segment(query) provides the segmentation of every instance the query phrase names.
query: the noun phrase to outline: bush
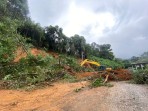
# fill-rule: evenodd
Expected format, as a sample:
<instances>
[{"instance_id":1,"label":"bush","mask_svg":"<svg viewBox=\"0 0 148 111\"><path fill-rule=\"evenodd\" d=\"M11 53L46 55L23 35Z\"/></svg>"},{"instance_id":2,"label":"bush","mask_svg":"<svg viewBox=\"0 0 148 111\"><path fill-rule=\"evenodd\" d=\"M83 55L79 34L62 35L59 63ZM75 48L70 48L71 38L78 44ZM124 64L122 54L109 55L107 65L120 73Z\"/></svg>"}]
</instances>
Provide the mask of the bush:
<instances>
[{"instance_id":1,"label":"bush","mask_svg":"<svg viewBox=\"0 0 148 111\"><path fill-rule=\"evenodd\" d=\"M9 70L8 67L3 69L3 72L5 76L3 78L4 80L8 80L15 81L20 85L17 86L22 87L28 85L30 85L46 81L52 81L56 79L56 78L60 78L65 75L61 68L60 70L55 64L57 61L51 56L44 57L40 56L36 56L30 55L25 58L21 59L20 62L17 63L10 66L9 65Z\"/></svg>"},{"instance_id":2,"label":"bush","mask_svg":"<svg viewBox=\"0 0 148 111\"><path fill-rule=\"evenodd\" d=\"M4 64L11 62L13 59L15 55L14 52L18 44L18 40L20 37L21 36L16 33L17 24L17 21L12 21L12 20L8 18L4 18L1 22L0 20L0 63L2 64L6 63Z\"/></svg>"},{"instance_id":3,"label":"bush","mask_svg":"<svg viewBox=\"0 0 148 111\"><path fill-rule=\"evenodd\" d=\"M11 72L9 70L12 65L12 61L14 60L15 55L14 51L15 53L17 46L21 45L20 44L20 40L22 42L24 42L24 38L23 40L19 34L17 34L16 30L19 23L17 20L11 20L11 19L6 17L2 17L0 23L0 79L2 79L5 75L6 77L7 72ZM13 71L12 72L13 74Z\"/></svg>"},{"instance_id":4,"label":"bush","mask_svg":"<svg viewBox=\"0 0 148 111\"><path fill-rule=\"evenodd\" d=\"M100 77L100 78L95 79L92 83L91 86L93 87L97 87L105 85L103 83L104 79Z\"/></svg>"},{"instance_id":5,"label":"bush","mask_svg":"<svg viewBox=\"0 0 148 111\"><path fill-rule=\"evenodd\" d=\"M133 73L133 79L135 83L140 84L148 84L148 68L144 69L146 70L138 70L134 72Z\"/></svg>"},{"instance_id":6,"label":"bush","mask_svg":"<svg viewBox=\"0 0 148 111\"><path fill-rule=\"evenodd\" d=\"M63 79L69 82L76 82L77 81L76 77L66 73L63 77Z\"/></svg>"},{"instance_id":7,"label":"bush","mask_svg":"<svg viewBox=\"0 0 148 111\"><path fill-rule=\"evenodd\" d=\"M73 57L69 56L62 55L60 56L61 58L61 65L65 66L64 65L71 67L74 71L79 72L84 70L84 68L80 67L80 64L79 64L77 59Z\"/></svg>"}]
</instances>

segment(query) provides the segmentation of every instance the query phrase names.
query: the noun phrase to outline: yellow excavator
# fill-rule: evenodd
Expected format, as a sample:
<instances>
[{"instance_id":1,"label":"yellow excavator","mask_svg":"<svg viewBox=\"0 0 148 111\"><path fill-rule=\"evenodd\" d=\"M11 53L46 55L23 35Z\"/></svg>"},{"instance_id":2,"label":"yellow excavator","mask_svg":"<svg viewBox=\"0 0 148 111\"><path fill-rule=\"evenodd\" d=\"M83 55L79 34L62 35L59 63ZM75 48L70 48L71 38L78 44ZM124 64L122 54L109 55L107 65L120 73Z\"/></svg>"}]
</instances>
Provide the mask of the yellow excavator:
<instances>
[{"instance_id":1,"label":"yellow excavator","mask_svg":"<svg viewBox=\"0 0 148 111\"><path fill-rule=\"evenodd\" d=\"M106 66L104 66L97 62L91 60L85 59L86 60L82 61L80 65L82 66L86 64L92 64L98 66L98 71L101 72L106 73L106 77L104 83L107 82L108 78L109 75L112 70L112 68L106 68Z\"/></svg>"},{"instance_id":2,"label":"yellow excavator","mask_svg":"<svg viewBox=\"0 0 148 111\"><path fill-rule=\"evenodd\" d=\"M85 59L85 60L81 62L81 66L84 66L82 65L89 63L87 64L92 64L98 66L98 70L101 71L111 71L113 69L111 68L106 68L106 66L104 66L97 62L91 60Z\"/></svg>"}]
</instances>

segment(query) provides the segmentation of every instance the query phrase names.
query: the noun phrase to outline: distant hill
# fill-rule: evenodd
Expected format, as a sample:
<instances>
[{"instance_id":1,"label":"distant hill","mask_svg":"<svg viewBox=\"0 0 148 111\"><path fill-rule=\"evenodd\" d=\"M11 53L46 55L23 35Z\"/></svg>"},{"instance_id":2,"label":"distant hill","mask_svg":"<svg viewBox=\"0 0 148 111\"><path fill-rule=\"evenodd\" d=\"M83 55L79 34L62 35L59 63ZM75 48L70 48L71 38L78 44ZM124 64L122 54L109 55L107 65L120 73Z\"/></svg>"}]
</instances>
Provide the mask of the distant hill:
<instances>
[{"instance_id":1,"label":"distant hill","mask_svg":"<svg viewBox=\"0 0 148 111\"><path fill-rule=\"evenodd\" d=\"M134 63L135 63L148 62L148 52L144 52L140 57L135 57L134 55L131 59L131 62Z\"/></svg>"}]
</instances>

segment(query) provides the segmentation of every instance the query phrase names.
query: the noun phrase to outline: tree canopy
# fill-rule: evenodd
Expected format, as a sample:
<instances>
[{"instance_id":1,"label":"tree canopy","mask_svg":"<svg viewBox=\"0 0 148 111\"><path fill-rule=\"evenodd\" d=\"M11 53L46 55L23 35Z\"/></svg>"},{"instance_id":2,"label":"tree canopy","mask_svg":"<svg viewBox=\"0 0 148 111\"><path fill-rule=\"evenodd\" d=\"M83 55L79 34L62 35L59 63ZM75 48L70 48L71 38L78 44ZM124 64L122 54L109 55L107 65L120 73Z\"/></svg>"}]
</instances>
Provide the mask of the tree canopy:
<instances>
[{"instance_id":1,"label":"tree canopy","mask_svg":"<svg viewBox=\"0 0 148 111\"><path fill-rule=\"evenodd\" d=\"M0 11L1 17L4 16L10 17L12 19L26 19L27 18L29 13L28 4L27 0L1 0L0 3Z\"/></svg>"},{"instance_id":2,"label":"tree canopy","mask_svg":"<svg viewBox=\"0 0 148 111\"><path fill-rule=\"evenodd\" d=\"M40 26L40 25L33 22L29 20L30 21L26 21L23 25L19 26L18 31L21 35L25 37L29 37L34 45L38 47L44 47L48 49L49 50L58 51L56 52L65 53L70 55L74 55L81 58L82 54L89 55L97 56L98 57L113 60L114 58L113 52L112 51L111 46L110 44L106 44L100 45L94 42L90 44L86 43L86 41L84 37L77 34L71 37L67 37L67 36L63 34L63 29L58 26L51 26L51 25L44 28Z\"/></svg>"}]
</instances>

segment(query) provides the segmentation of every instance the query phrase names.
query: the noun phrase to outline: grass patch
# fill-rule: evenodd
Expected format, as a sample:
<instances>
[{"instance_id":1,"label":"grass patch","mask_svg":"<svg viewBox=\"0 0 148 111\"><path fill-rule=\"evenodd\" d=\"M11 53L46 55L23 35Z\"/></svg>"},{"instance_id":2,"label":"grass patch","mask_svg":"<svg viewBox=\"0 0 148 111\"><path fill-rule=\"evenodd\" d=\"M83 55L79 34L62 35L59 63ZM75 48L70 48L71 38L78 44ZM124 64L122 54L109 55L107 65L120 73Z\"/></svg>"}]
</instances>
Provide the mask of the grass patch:
<instances>
[{"instance_id":1,"label":"grass patch","mask_svg":"<svg viewBox=\"0 0 148 111\"><path fill-rule=\"evenodd\" d=\"M99 87L104 85L103 81L105 80L102 78L99 78L95 79L93 82L92 80L91 87Z\"/></svg>"},{"instance_id":2,"label":"grass patch","mask_svg":"<svg viewBox=\"0 0 148 111\"><path fill-rule=\"evenodd\" d=\"M100 77L101 78L98 78L92 81L90 87L93 88L99 87L102 86L113 87L113 85L109 83L104 83L104 79Z\"/></svg>"},{"instance_id":3,"label":"grass patch","mask_svg":"<svg viewBox=\"0 0 148 111\"><path fill-rule=\"evenodd\" d=\"M75 76L73 76L69 74L65 74L63 77L64 81L71 82L69 83L77 82L78 82L78 81Z\"/></svg>"}]
</instances>

